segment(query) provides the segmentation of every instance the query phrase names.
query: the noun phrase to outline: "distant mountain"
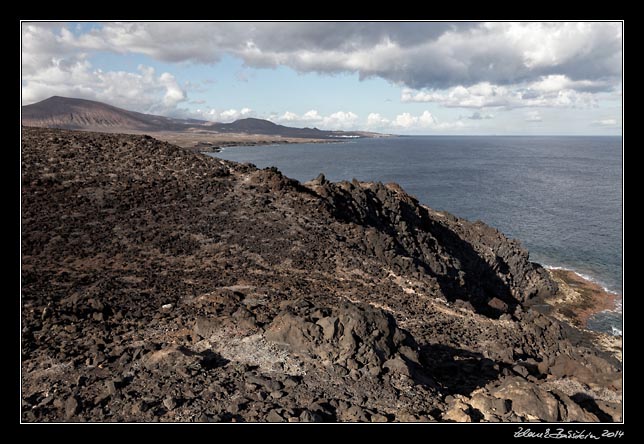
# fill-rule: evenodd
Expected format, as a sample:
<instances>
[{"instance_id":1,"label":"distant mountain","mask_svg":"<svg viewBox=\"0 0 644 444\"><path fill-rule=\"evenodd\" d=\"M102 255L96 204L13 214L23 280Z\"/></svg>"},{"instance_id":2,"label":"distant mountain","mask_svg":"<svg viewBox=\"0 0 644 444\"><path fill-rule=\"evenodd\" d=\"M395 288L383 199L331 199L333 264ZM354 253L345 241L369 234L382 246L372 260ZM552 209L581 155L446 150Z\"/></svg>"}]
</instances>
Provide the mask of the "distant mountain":
<instances>
[{"instance_id":1,"label":"distant mountain","mask_svg":"<svg viewBox=\"0 0 644 444\"><path fill-rule=\"evenodd\" d=\"M54 96L40 102L22 107L22 124L29 126L74 129L100 130L111 129L146 130L161 130L171 123L171 119L164 117L145 114L129 111L99 102L81 99Z\"/></svg>"},{"instance_id":2,"label":"distant mountain","mask_svg":"<svg viewBox=\"0 0 644 444\"><path fill-rule=\"evenodd\" d=\"M82 99L54 96L40 102L22 107L22 124L28 126L71 129L104 132L156 132L163 131L186 132L241 133L300 138L354 138L379 136L375 133L320 130L316 128L294 128L276 124L267 120L252 118L241 119L231 123L220 123L194 119L178 119L135 112L116 107L100 102Z\"/></svg>"}]
</instances>

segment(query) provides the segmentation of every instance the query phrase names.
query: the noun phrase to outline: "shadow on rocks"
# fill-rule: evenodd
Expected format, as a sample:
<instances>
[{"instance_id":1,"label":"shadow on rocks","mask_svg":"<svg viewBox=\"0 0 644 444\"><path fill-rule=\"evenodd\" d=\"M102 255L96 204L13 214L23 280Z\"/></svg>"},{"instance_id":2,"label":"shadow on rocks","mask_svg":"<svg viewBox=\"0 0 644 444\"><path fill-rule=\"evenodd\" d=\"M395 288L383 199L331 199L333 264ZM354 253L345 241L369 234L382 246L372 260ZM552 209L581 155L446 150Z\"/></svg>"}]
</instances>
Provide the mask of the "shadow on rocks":
<instances>
[{"instance_id":1,"label":"shadow on rocks","mask_svg":"<svg viewBox=\"0 0 644 444\"><path fill-rule=\"evenodd\" d=\"M420 359L425 371L430 373L446 396L457 394L469 396L475 390L498 378L500 373L500 366L492 360L485 357L481 354L439 344L428 344L420 347Z\"/></svg>"},{"instance_id":2,"label":"shadow on rocks","mask_svg":"<svg viewBox=\"0 0 644 444\"><path fill-rule=\"evenodd\" d=\"M469 304L473 310L488 317L497 318L506 313L513 313L519 302L513 295L509 284L503 281L499 275L511 275L510 267L503 258L498 255L488 261L466 240L448 226L436 220L410 195L399 196L382 184L375 184L372 189L362 186L355 179L353 183L343 182L336 185L327 184L325 188L334 216L341 221L353 223L376 230L362 240L368 250L383 260L394 270L411 274L427 274L435 278L448 301L462 300ZM478 233L472 232L472 239L478 239ZM320 178L316 183L322 183Z\"/></svg>"},{"instance_id":3,"label":"shadow on rocks","mask_svg":"<svg viewBox=\"0 0 644 444\"><path fill-rule=\"evenodd\" d=\"M458 299L469 302L476 312L496 319L505 313L513 313L519 302L512 294L510 287L500 279L495 269L479 255L470 243L464 240L456 233L447 227L428 217L423 219L430 221L427 228L444 248L450 256L457 260L460 268L448 267L444 274L434 274L443 293L449 302L453 302ZM505 274L509 273L509 267L499 256L495 265L499 272Z\"/></svg>"},{"instance_id":4,"label":"shadow on rocks","mask_svg":"<svg viewBox=\"0 0 644 444\"><path fill-rule=\"evenodd\" d=\"M225 366L227 364L231 361L214 352L209 350L208 350L201 353L200 355L202 358L200 362L202 368L207 369L207 370Z\"/></svg>"},{"instance_id":5,"label":"shadow on rocks","mask_svg":"<svg viewBox=\"0 0 644 444\"><path fill-rule=\"evenodd\" d=\"M223 357L217 353L211 350L207 350L202 352L196 352L182 345L178 347L177 346L178 356L191 357L195 358L201 368L208 370L224 366L230 362L229 360Z\"/></svg>"},{"instance_id":6,"label":"shadow on rocks","mask_svg":"<svg viewBox=\"0 0 644 444\"><path fill-rule=\"evenodd\" d=\"M601 409L594 398L584 393L577 393L570 398L587 411L592 413L602 422L612 422L616 420L613 417Z\"/></svg>"}]
</instances>

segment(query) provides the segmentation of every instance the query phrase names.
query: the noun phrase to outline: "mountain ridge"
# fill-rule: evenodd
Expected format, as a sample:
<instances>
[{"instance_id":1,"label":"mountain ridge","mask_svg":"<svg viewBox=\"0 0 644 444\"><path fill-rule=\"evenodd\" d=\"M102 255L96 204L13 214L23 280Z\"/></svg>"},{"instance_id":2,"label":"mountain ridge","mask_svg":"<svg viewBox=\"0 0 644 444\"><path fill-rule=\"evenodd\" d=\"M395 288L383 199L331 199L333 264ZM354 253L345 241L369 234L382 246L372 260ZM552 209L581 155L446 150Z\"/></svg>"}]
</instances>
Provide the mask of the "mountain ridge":
<instances>
[{"instance_id":1,"label":"mountain ridge","mask_svg":"<svg viewBox=\"0 0 644 444\"><path fill-rule=\"evenodd\" d=\"M214 122L196 119L182 119L131 111L98 101L58 96L54 96L36 103L22 106L22 124L28 126L77 130L107 132L183 132L187 133L200 132L218 134L248 134L300 138L330 139L371 137L382 136L375 133L360 131L340 131L322 130L315 128L300 128L284 126L264 119L254 118L239 119L230 123Z\"/></svg>"}]
</instances>

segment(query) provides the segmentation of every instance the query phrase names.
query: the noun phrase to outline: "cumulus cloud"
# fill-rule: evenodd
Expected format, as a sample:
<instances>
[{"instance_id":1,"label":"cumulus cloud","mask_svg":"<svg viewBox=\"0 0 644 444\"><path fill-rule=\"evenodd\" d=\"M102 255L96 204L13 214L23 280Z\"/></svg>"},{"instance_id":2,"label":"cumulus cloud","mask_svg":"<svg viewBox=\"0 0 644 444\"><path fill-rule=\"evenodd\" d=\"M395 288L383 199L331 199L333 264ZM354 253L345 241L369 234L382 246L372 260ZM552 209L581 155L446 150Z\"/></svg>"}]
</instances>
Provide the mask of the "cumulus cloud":
<instances>
[{"instance_id":1,"label":"cumulus cloud","mask_svg":"<svg viewBox=\"0 0 644 444\"><path fill-rule=\"evenodd\" d=\"M166 89L163 99L163 103L166 107L170 108L174 108L177 104L186 100L186 95L185 91L181 88L173 75L169 73L165 72L159 78L159 83L165 87Z\"/></svg>"},{"instance_id":2,"label":"cumulus cloud","mask_svg":"<svg viewBox=\"0 0 644 444\"><path fill-rule=\"evenodd\" d=\"M604 79L596 80L572 80L565 75L556 74L558 75L552 75L542 76L538 81L533 82L529 88L541 92L555 92L563 90L572 90L584 92L596 92L607 91L612 89L611 83Z\"/></svg>"},{"instance_id":3,"label":"cumulus cloud","mask_svg":"<svg viewBox=\"0 0 644 444\"><path fill-rule=\"evenodd\" d=\"M412 116L410 113L406 112L396 116L392 123L393 126L407 129L418 124L418 117Z\"/></svg>"},{"instance_id":4,"label":"cumulus cloud","mask_svg":"<svg viewBox=\"0 0 644 444\"><path fill-rule=\"evenodd\" d=\"M495 85L488 82L483 82L467 87L461 85L441 91L420 91L406 88L401 91L401 102L433 102L448 107L475 108L499 108L508 109L524 107L591 107L596 106L597 98L587 90L592 89L591 82L574 82L564 76L547 76L529 84L521 84L510 86ZM579 90L573 89L573 85L580 85ZM593 85L601 83L596 81Z\"/></svg>"},{"instance_id":5,"label":"cumulus cloud","mask_svg":"<svg viewBox=\"0 0 644 444\"><path fill-rule=\"evenodd\" d=\"M74 97L100 101L131 110L152 113L168 114L172 115L179 103L186 101L187 96L185 92L179 85L173 75L166 73L157 76L153 68L140 65L137 72L113 71L104 71L92 68L90 63L86 61L79 61L66 65L55 60L50 67L35 75L23 78L22 95L23 104L33 103L55 95Z\"/></svg>"},{"instance_id":6,"label":"cumulus cloud","mask_svg":"<svg viewBox=\"0 0 644 444\"><path fill-rule=\"evenodd\" d=\"M363 120L356 114L350 111L340 111L327 115L322 115L316 110L311 110L301 115L288 111L282 114L273 114L268 119L289 126L314 126L328 130L354 130L362 128L386 132L416 133L426 131L430 132L444 130L448 131L465 127L463 121L443 122L439 121L432 113L426 110L419 114L414 114L407 112L400 113L391 118L384 116L379 113L372 112Z\"/></svg>"},{"instance_id":7,"label":"cumulus cloud","mask_svg":"<svg viewBox=\"0 0 644 444\"><path fill-rule=\"evenodd\" d=\"M446 88L459 85L467 86L482 82L502 85L535 80L544 76L563 75L575 82L595 82L592 88L609 88L621 74L622 34L621 22L568 22L416 23L266 23L186 23L148 22L143 23L109 23L80 35L63 30L55 36L56 43L64 47L87 51L96 50L140 53L168 62L189 61L203 63L216 63L225 53L240 57L249 66L262 67L289 66L299 71L334 72L356 72L363 78L376 76L414 88Z\"/></svg>"},{"instance_id":8,"label":"cumulus cloud","mask_svg":"<svg viewBox=\"0 0 644 444\"><path fill-rule=\"evenodd\" d=\"M243 58L248 64L266 66L287 65L300 70L358 72L362 77L379 76L396 82L401 81L413 87L444 87L460 84L468 85L484 81L503 84L551 74L561 74L577 80L603 79L621 74L621 23L598 23L519 23L505 22L483 23L250 23L179 23L157 22L131 23L110 23L76 36L64 28L46 46L54 44L63 50L70 48L142 53L168 62L189 61L212 63L227 53ZM29 25L28 33L41 25Z\"/></svg>"},{"instance_id":9,"label":"cumulus cloud","mask_svg":"<svg viewBox=\"0 0 644 444\"><path fill-rule=\"evenodd\" d=\"M201 109L191 112L183 110L182 114L186 117L191 117L211 121L228 123L240 119L254 116L255 112L251 109L246 107L239 110L235 109L231 109L220 111L211 108Z\"/></svg>"},{"instance_id":10,"label":"cumulus cloud","mask_svg":"<svg viewBox=\"0 0 644 444\"><path fill-rule=\"evenodd\" d=\"M428 111L425 110L419 117L418 120L420 124L424 126L428 126L436 124L437 122L433 115Z\"/></svg>"},{"instance_id":11,"label":"cumulus cloud","mask_svg":"<svg viewBox=\"0 0 644 444\"><path fill-rule=\"evenodd\" d=\"M354 128L357 121L358 117L355 113L351 112L338 111L338 112L331 114L327 116L322 119L322 125L327 128L338 128L343 129Z\"/></svg>"},{"instance_id":12,"label":"cumulus cloud","mask_svg":"<svg viewBox=\"0 0 644 444\"><path fill-rule=\"evenodd\" d=\"M300 117L296 114L288 111L278 118L278 120L288 122L292 122L298 120L300 120Z\"/></svg>"},{"instance_id":13,"label":"cumulus cloud","mask_svg":"<svg viewBox=\"0 0 644 444\"><path fill-rule=\"evenodd\" d=\"M349 111L340 111L324 116L320 114L317 110L310 110L301 115L288 111L278 116L272 116L268 118L279 123L297 126L317 126L324 129L337 130L357 129L356 126L358 119L358 115Z\"/></svg>"},{"instance_id":14,"label":"cumulus cloud","mask_svg":"<svg viewBox=\"0 0 644 444\"><path fill-rule=\"evenodd\" d=\"M225 55L240 58L248 68L287 66L299 72L335 73L356 73L361 79L380 77L405 88L401 97L404 102L434 102L447 107L485 108L552 107L586 107L595 105L598 93L613 93L620 84L622 72L622 24L618 22L585 22L397 23L393 22L325 23L218 22L208 23L134 22L120 23L108 22L89 29L72 32L63 24L24 23L22 29L23 97L34 102L49 93L73 92L79 97L100 96L94 88L110 89L98 79L99 75L88 63L90 55L98 51L122 54L142 54L166 62L216 63ZM138 107L174 108L187 98L186 92L167 77L154 79L154 93L148 88L131 94L155 99ZM102 78L123 76L131 87L141 73L102 72ZM352 121L352 116L340 115L328 121L331 125ZM241 82L248 79L245 71L237 74ZM133 103L120 97L121 105ZM316 116L308 121L324 121ZM408 121L402 116L400 125Z\"/></svg>"},{"instance_id":15,"label":"cumulus cloud","mask_svg":"<svg viewBox=\"0 0 644 444\"><path fill-rule=\"evenodd\" d=\"M55 95L75 97L101 101L120 107L137 111L172 115L177 112L177 105L187 100L187 94L172 74L167 72L157 75L154 68L139 64L136 72L116 71L106 71L95 69L89 61L86 53L77 51L68 43L74 38L69 30L47 26L23 25L22 92L23 104L33 103ZM94 39L87 39L86 46L99 45Z\"/></svg>"},{"instance_id":16,"label":"cumulus cloud","mask_svg":"<svg viewBox=\"0 0 644 444\"><path fill-rule=\"evenodd\" d=\"M293 112L287 111L282 114L278 116L271 116L271 120L274 120L279 122L294 123L292 122L305 123L320 123L324 122L324 117L316 110L310 110L303 114L304 115L299 115Z\"/></svg>"},{"instance_id":17,"label":"cumulus cloud","mask_svg":"<svg viewBox=\"0 0 644 444\"><path fill-rule=\"evenodd\" d=\"M437 123L436 119L433 116L429 111L424 111L420 116L414 116L407 112L398 115L393 119L391 123L393 127L397 127L405 129L416 128L427 128Z\"/></svg>"},{"instance_id":18,"label":"cumulus cloud","mask_svg":"<svg viewBox=\"0 0 644 444\"><path fill-rule=\"evenodd\" d=\"M381 129L390 126L390 120L384 117L378 113L370 113L367 117L366 124L367 128L374 129Z\"/></svg>"},{"instance_id":19,"label":"cumulus cloud","mask_svg":"<svg viewBox=\"0 0 644 444\"><path fill-rule=\"evenodd\" d=\"M401 113L390 119L378 113L370 113L367 117L365 124L367 128L391 132L410 132L414 133L426 131L432 132L446 130L451 130L466 127L462 121L444 122L439 121L431 112L424 110L421 114L417 115L407 112Z\"/></svg>"},{"instance_id":20,"label":"cumulus cloud","mask_svg":"<svg viewBox=\"0 0 644 444\"><path fill-rule=\"evenodd\" d=\"M319 122L323 120L323 118L319 113L317 110L310 110L303 114L301 118L301 120L309 122Z\"/></svg>"}]
</instances>

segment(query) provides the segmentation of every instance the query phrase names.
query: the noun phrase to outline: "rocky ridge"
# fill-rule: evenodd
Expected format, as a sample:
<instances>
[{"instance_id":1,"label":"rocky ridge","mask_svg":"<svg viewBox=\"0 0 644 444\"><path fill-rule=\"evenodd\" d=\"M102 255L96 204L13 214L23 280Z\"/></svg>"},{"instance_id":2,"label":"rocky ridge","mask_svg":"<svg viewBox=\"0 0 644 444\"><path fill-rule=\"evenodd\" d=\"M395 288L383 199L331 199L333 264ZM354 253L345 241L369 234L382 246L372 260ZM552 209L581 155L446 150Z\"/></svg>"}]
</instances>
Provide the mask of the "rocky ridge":
<instances>
[{"instance_id":1,"label":"rocky ridge","mask_svg":"<svg viewBox=\"0 0 644 444\"><path fill-rule=\"evenodd\" d=\"M230 123L213 122L204 120L174 118L131 111L96 101L74 98L53 96L39 102L23 106L21 110L22 124L27 126L118 133L153 133L157 136L175 137L186 138L205 136L209 139L217 141L221 135L228 135L228 142L233 142L236 137L241 135L252 136L262 136L264 140L271 138L329 140L334 141L345 138L382 137L386 135L361 131L332 131L315 128L299 128L283 126L267 120L252 118L242 118ZM246 141L253 141L250 136Z\"/></svg>"},{"instance_id":2,"label":"rocky ridge","mask_svg":"<svg viewBox=\"0 0 644 444\"><path fill-rule=\"evenodd\" d=\"M595 346L593 334L570 326L531 308L532 302L555 295L558 286L540 266L529 261L528 251L491 227L426 208L395 184L327 181L323 175L302 185L277 171L210 158L149 137L22 128L22 421L460 421L615 421L621 418L621 363Z\"/></svg>"}]
</instances>

